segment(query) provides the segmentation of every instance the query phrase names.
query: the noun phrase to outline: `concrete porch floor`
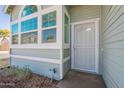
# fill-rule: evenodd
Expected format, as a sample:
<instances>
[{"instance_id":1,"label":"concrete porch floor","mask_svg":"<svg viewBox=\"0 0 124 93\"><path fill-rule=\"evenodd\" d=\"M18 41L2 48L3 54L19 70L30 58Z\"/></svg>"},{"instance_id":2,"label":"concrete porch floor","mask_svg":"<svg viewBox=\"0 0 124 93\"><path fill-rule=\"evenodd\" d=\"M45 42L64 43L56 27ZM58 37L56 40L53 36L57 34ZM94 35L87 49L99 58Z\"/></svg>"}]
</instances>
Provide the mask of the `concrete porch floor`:
<instances>
[{"instance_id":1,"label":"concrete porch floor","mask_svg":"<svg viewBox=\"0 0 124 93\"><path fill-rule=\"evenodd\" d=\"M101 76L99 75L92 74L83 72L74 71L70 70L72 71L69 71L66 75L63 80L62 80L58 83L57 87L64 88L105 88L106 87L104 82Z\"/></svg>"}]
</instances>

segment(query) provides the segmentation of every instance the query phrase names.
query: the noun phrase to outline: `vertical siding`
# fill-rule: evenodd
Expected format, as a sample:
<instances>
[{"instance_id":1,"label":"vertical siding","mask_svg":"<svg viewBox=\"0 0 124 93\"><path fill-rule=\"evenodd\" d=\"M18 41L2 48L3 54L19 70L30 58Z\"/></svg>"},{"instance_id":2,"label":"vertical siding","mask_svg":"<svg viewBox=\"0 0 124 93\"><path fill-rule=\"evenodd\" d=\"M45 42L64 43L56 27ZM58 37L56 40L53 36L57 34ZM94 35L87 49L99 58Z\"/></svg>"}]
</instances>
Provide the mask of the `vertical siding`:
<instances>
[{"instance_id":1,"label":"vertical siding","mask_svg":"<svg viewBox=\"0 0 124 93\"><path fill-rule=\"evenodd\" d=\"M103 76L103 77L108 88L109 87L124 87L124 6L102 6L102 29L103 45L103 74L102 72Z\"/></svg>"}]
</instances>

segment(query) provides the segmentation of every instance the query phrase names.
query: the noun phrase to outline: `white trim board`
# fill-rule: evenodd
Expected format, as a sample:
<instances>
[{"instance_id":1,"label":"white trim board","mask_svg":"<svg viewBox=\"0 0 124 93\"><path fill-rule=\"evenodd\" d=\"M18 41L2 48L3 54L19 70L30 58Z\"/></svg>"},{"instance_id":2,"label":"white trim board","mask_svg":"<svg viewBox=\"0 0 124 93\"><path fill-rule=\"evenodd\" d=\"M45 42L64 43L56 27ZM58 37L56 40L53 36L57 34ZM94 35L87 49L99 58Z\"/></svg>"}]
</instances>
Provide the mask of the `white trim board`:
<instances>
[{"instance_id":1,"label":"white trim board","mask_svg":"<svg viewBox=\"0 0 124 93\"><path fill-rule=\"evenodd\" d=\"M49 44L50 43L46 44L42 44L42 46L41 46L38 44L30 44L24 45L26 44L22 45L14 45L10 47L10 48L14 49L12 48L18 48L16 49L23 48L21 49L25 48L24 49L28 48L33 49L60 49L61 48L60 45L58 45L53 43Z\"/></svg>"},{"instance_id":2,"label":"white trim board","mask_svg":"<svg viewBox=\"0 0 124 93\"><path fill-rule=\"evenodd\" d=\"M70 56L69 56L65 58L64 59L63 63L68 62L66 61L70 60Z\"/></svg>"},{"instance_id":3,"label":"white trim board","mask_svg":"<svg viewBox=\"0 0 124 93\"><path fill-rule=\"evenodd\" d=\"M95 23L95 42L96 40L95 45L95 65L96 63L95 73L99 74L99 20L101 19L98 18L94 18L96 19L91 19L83 21L71 23L72 30L71 33L71 68L74 69L74 47L73 49L74 41L74 26L78 24L81 24L93 22ZM90 72L92 72L91 70ZM75 67L75 69L76 69L76 68ZM80 70L80 69L79 68L79 70ZM87 69L87 71L88 71L88 70Z\"/></svg>"},{"instance_id":4,"label":"white trim board","mask_svg":"<svg viewBox=\"0 0 124 93\"><path fill-rule=\"evenodd\" d=\"M15 58L24 59L37 61L48 62L49 63L60 64L60 60L58 59L53 59L45 58L33 57L26 56L14 55L10 55L10 57Z\"/></svg>"}]
</instances>

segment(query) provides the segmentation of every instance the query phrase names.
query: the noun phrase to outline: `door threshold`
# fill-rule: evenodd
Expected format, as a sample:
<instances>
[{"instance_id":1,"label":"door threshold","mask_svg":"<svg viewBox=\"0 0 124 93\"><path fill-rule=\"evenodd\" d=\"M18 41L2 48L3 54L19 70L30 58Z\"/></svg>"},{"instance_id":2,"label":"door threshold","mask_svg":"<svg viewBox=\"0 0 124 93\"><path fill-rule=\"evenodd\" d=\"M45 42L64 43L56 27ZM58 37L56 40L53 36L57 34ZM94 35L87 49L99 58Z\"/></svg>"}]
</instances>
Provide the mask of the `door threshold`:
<instances>
[{"instance_id":1,"label":"door threshold","mask_svg":"<svg viewBox=\"0 0 124 93\"><path fill-rule=\"evenodd\" d=\"M82 70L76 69L72 69L70 70L75 71L83 73L96 75L100 75L100 74L95 72Z\"/></svg>"}]
</instances>

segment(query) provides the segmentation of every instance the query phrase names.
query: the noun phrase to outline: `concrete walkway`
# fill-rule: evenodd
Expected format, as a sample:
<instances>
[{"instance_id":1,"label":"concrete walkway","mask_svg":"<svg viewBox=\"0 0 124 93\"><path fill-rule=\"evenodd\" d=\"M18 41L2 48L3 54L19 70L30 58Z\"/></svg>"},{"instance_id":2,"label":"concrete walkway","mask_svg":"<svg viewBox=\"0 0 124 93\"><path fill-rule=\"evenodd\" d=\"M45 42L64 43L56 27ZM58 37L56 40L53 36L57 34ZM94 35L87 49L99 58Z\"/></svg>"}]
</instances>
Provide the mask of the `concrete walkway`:
<instances>
[{"instance_id":1,"label":"concrete walkway","mask_svg":"<svg viewBox=\"0 0 124 93\"><path fill-rule=\"evenodd\" d=\"M101 76L93 74L86 73L82 72L73 71L69 71L63 80L62 80L58 83L57 87L64 88L105 88L105 85L103 80Z\"/></svg>"}]
</instances>

